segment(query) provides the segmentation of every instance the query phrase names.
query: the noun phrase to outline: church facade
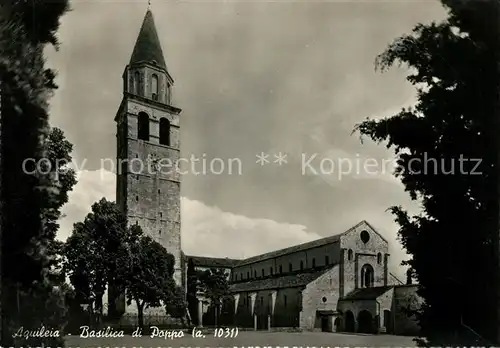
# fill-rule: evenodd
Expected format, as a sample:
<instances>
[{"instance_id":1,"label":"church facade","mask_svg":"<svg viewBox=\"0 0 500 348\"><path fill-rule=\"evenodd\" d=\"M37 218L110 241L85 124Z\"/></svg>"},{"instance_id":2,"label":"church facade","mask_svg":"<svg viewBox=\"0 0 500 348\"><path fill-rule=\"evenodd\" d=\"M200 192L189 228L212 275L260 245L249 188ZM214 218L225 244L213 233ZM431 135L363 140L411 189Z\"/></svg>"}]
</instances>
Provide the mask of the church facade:
<instances>
[{"instance_id":1,"label":"church facade","mask_svg":"<svg viewBox=\"0 0 500 348\"><path fill-rule=\"evenodd\" d=\"M186 286L186 265L191 263L197 268L221 268L226 270L231 284L231 300L225 304L224 325L262 329L292 327L310 330L403 333L416 329L415 324L402 310L416 293L416 287L403 284L388 271L388 242L364 220L341 234L242 260L221 259L183 255L181 248L181 219L180 206L181 178L175 166L180 158L181 110L171 104L174 81L167 68L155 26L152 13L149 9L146 14L130 60L123 73L123 98L115 118L117 126L117 172L116 201L126 216L129 224L139 224L144 232L165 247L175 258L175 279L177 284ZM199 325L211 323L210 306L200 295L197 310L190 314ZM123 299L109 296L115 310L133 317L137 310L133 305L126 308ZM149 316L158 318L165 315L163 308L147 310L145 320Z\"/></svg>"},{"instance_id":2,"label":"church facade","mask_svg":"<svg viewBox=\"0 0 500 348\"><path fill-rule=\"evenodd\" d=\"M403 283L389 272L388 265L389 258L388 243L368 222L362 221L345 232L321 239L242 260L234 260L187 256L187 261L199 268L227 268L229 276L232 299L226 305L220 316L223 324L265 330L284 328L296 328L304 330L337 331L372 333L415 334L419 331L416 322L406 310L419 305L421 301L416 294L417 286ZM199 300L197 313L192 315L202 326L204 321L213 324L213 314L210 310L210 305Z\"/></svg>"}]
</instances>

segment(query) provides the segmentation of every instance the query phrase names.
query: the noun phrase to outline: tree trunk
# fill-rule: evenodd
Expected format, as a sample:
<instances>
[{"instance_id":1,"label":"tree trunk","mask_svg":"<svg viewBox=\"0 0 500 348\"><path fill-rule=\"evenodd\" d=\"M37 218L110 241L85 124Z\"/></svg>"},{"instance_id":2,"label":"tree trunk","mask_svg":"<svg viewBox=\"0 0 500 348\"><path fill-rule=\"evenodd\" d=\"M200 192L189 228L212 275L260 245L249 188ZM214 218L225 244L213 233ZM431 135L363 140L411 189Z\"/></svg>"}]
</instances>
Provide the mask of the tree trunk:
<instances>
[{"instance_id":1,"label":"tree trunk","mask_svg":"<svg viewBox=\"0 0 500 348\"><path fill-rule=\"evenodd\" d=\"M91 300L90 299L87 310L88 312L90 324L91 327L94 327L95 323L94 306L94 302Z\"/></svg>"},{"instance_id":2,"label":"tree trunk","mask_svg":"<svg viewBox=\"0 0 500 348\"><path fill-rule=\"evenodd\" d=\"M493 277L493 287L496 298L494 299L495 311L494 319L491 323L496 343L500 343L500 280L498 275L500 271L500 206L499 202L500 186L500 140L498 137L498 132L500 129L500 87L497 83L496 95L496 99L494 111L491 116L493 120L492 134L492 138L496 140L494 148L496 155L496 183L497 189L496 193L497 200L495 201L496 205L496 216L492 228L493 251L495 258L495 271L497 276ZM499 38L496 34L496 40L494 40L493 45L496 49L494 50L497 63L497 79L500 74L500 55L498 50ZM496 6L494 8L496 20L500 20L500 6ZM497 34L500 34L500 28L497 24L496 30Z\"/></svg>"},{"instance_id":3,"label":"tree trunk","mask_svg":"<svg viewBox=\"0 0 500 348\"><path fill-rule=\"evenodd\" d=\"M144 326L144 318L143 314L144 310L144 303L140 304L140 301L136 300L136 302L138 310L138 325L141 330Z\"/></svg>"},{"instance_id":4,"label":"tree trunk","mask_svg":"<svg viewBox=\"0 0 500 348\"><path fill-rule=\"evenodd\" d=\"M5 344L3 340L4 336L4 315L2 309L3 309L2 302L2 298L4 298L3 284L2 277L3 279L2 264L2 250L3 246L1 242L0 243L0 343ZM1 184L3 179L2 162L1 163L2 155L2 127L1 129L2 123L2 101L1 99L2 95L1 84L0 80L0 217L3 216L2 207L3 206L2 201L2 189L1 191L2 186ZM3 222L2 224L3 219L0 219L0 241L2 240L2 233L3 227L2 229Z\"/></svg>"},{"instance_id":5,"label":"tree trunk","mask_svg":"<svg viewBox=\"0 0 500 348\"><path fill-rule=\"evenodd\" d=\"M215 325L216 329L218 327L219 311L219 304L216 304L215 307Z\"/></svg>"},{"instance_id":6,"label":"tree trunk","mask_svg":"<svg viewBox=\"0 0 500 348\"><path fill-rule=\"evenodd\" d=\"M103 294L97 294L95 304L96 304L95 308L96 312L96 324L99 325L100 325L102 316L103 316Z\"/></svg>"},{"instance_id":7,"label":"tree trunk","mask_svg":"<svg viewBox=\"0 0 500 348\"><path fill-rule=\"evenodd\" d=\"M496 216L495 223L492 230L493 232L493 244L495 256L496 271L497 275L494 279L494 289L497 296L495 303L496 307L495 319L492 324L496 334L496 344L500 343L500 280L498 275L500 271L500 205L497 199L497 207L496 205L498 215ZM500 86L497 84L495 110L492 116L496 123L493 131L496 133L500 130ZM500 140L497 135L496 147L497 169L496 167L497 189L497 194L496 196L499 200L500 188L500 182L499 178L500 174ZM497 60L497 79L500 75L500 55L498 51L498 42L494 42L495 51ZM500 21L500 5L495 8L496 19ZM498 34L500 34L500 27L497 25L496 33L497 32L496 38L499 39Z\"/></svg>"}]
</instances>

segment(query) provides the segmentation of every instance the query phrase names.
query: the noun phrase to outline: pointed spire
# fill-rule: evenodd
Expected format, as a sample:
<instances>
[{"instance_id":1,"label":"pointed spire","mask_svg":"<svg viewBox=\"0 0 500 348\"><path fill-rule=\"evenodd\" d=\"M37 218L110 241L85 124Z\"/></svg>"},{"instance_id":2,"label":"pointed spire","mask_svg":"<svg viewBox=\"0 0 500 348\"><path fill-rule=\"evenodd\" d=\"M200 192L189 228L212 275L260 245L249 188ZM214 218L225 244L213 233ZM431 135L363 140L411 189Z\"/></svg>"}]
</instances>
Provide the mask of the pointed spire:
<instances>
[{"instance_id":1,"label":"pointed spire","mask_svg":"<svg viewBox=\"0 0 500 348\"><path fill-rule=\"evenodd\" d=\"M145 62L153 63L153 60L160 67L166 69L165 61L158 36L155 25L152 13L149 7L146 13L130 60L130 64Z\"/></svg>"}]
</instances>

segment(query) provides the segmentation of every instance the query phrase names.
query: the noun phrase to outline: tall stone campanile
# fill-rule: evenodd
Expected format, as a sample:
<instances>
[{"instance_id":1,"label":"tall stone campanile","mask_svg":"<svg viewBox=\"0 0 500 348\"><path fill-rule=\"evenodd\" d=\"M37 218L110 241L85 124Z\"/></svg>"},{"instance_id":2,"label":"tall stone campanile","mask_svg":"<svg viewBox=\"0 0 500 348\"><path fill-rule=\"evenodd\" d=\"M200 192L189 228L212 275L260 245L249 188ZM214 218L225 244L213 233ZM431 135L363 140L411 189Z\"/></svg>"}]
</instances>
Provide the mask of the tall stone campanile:
<instances>
[{"instance_id":1,"label":"tall stone campanile","mask_svg":"<svg viewBox=\"0 0 500 348\"><path fill-rule=\"evenodd\" d=\"M181 269L180 194L180 176L175 166L180 156L180 129L179 115L181 110L173 106L171 100L174 81L168 71L155 26L152 12L147 10L130 61L123 74L123 98L115 120L117 124L117 202L127 217L129 225L139 224L144 232L165 247L175 258L175 279L177 284L181 285L182 274Z\"/></svg>"}]
</instances>

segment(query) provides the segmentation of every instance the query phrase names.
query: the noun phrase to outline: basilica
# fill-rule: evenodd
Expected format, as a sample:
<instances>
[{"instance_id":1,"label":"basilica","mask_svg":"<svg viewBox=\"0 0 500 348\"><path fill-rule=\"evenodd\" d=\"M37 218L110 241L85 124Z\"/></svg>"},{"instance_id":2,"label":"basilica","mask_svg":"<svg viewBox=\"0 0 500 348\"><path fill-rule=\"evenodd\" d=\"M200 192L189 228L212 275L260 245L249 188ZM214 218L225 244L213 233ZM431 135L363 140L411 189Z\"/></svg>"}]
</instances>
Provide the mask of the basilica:
<instances>
[{"instance_id":1,"label":"basilica","mask_svg":"<svg viewBox=\"0 0 500 348\"><path fill-rule=\"evenodd\" d=\"M242 260L234 260L187 256L187 262L199 269L214 268L225 268L231 284L230 288L233 298L221 314L221 324L268 330L275 328L291 328L337 332L387 333L411 335L418 333L418 326L407 310L420 304L419 298L416 294L417 286L403 283L388 271L388 243L367 221L362 221L348 230L332 236ZM204 320L212 324L214 316L209 305L200 297L197 313L192 316L203 326Z\"/></svg>"},{"instance_id":2,"label":"basilica","mask_svg":"<svg viewBox=\"0 0 500 348\"><path fill-rule=\"evenodd\" d=\"M147 10L129 62L123 73L123 97L115 118L117 126L117 161L130 164L117 171L116 199L118 204L127 217L128 223L140 225L143 231L164 246L175 258L175 279L178 285L186 286L188 264L197 269L217 268L226 270L230 283L231 301L225 304L219 324L259 330L281 330L285 329L402 334L415 334L419 328L406 308L420 304L415 285L405 284L392 275L388 267L389 263L388 243L367 221L362 221L346 231L332 231L332 236L241 260L223 259L184 255L181 249L181 218L180 214L181 180L178 171L160 172L143 172L133 167L134 159L153 162L165 157L175 163L180 157L180 142L182 110L172 104L174 81L168 69L156 30L152 12ZM192 319L198 326L214 324L211 304L200 294L195 310L190 311ZM146 323L154 324L164 315L163 308L149 310L145 317ZM123 317L133 321L137 309L122 302Z\"/></svg>"}]
</instances>

